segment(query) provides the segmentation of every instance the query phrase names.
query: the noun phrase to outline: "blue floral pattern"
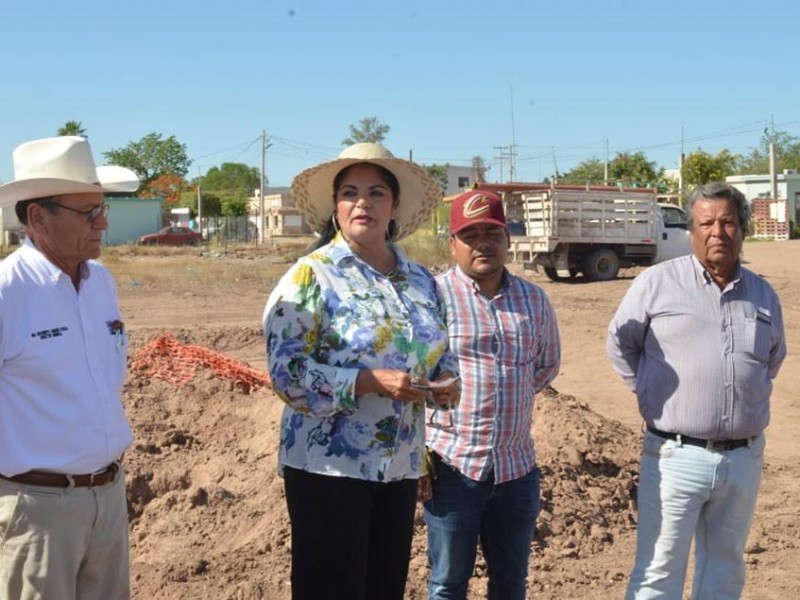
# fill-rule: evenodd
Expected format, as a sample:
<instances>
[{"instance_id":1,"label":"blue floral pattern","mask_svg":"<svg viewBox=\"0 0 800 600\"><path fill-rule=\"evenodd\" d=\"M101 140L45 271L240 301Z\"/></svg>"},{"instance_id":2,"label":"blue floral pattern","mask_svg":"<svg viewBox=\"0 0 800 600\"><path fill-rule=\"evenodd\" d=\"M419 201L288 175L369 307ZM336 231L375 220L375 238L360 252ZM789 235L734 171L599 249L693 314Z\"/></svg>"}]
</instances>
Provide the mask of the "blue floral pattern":
<instances>
[{"instance_id":1,"label":"blue floral pattern","mask_svg":"<svg viewBox=\"0 0 800 600\"><path fill-rule=\"evenodd\" d=\"M355 382L359 369L396 369L433 380L445 372L458 373L457 359L449 350L444 310L432 275L420 265L410 262L392 245L399 261L395 270L385 277L355 256L340 235L332 243L300 259L281 279L270 296L264 311L264 331L273 389L286 404L281 423L280 464L317 473L377 481L392 481L420 476L424 438L424 407L370 394L355 398Z\"/></svg>"}]
</instances>

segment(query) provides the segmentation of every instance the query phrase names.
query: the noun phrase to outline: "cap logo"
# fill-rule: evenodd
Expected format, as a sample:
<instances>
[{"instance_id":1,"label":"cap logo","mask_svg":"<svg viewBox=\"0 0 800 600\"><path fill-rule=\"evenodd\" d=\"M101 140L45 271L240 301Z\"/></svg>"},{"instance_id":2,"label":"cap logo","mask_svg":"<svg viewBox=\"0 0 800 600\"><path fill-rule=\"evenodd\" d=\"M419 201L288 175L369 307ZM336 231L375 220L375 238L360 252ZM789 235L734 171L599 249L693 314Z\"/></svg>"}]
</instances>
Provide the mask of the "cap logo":
<instances>
[{"instance_id":1,"label":"cap logo","mask_svg":"<svg viewBox=\"0 0 800 600\"><path fill-rule=\"evenodd\" d=\"M482 204L487 198L482 193L471 197L464 203L462 211L463 217L467 219L475 218L485 213L490 210L490 204Z\"/></svg>"}]
</instances>

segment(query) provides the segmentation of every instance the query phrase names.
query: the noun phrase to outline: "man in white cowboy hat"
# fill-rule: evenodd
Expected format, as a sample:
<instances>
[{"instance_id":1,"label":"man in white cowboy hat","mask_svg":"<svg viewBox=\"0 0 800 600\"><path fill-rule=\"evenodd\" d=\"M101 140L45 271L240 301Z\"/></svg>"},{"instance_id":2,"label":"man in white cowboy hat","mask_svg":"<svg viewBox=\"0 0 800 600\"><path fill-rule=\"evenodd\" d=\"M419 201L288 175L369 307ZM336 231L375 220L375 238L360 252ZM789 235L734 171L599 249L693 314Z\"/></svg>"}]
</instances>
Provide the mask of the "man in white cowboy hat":
<instances>
[{"instance_id":1,"label":"man in white cowboy hat","mask_svg":"<svg viewBox=\"0 0 800 600\"><path fill-rule=\"evenodd\" d=\"M65 136L32 141L18 146L13 154L16 181L0 186L0 208L13 205L27 236L22 246L0 263L0 556L0 598L122 599L130 597L127 512L124 474L118 461L133 439L121 402L121 389L126 373L127 340L118 308L115 285L108 271L95 260L100 254L101 237L108 224L103 192L134 192L139 183L134 173L121 167L96 167L86 138Z\"/></svg>"}]
</instances>

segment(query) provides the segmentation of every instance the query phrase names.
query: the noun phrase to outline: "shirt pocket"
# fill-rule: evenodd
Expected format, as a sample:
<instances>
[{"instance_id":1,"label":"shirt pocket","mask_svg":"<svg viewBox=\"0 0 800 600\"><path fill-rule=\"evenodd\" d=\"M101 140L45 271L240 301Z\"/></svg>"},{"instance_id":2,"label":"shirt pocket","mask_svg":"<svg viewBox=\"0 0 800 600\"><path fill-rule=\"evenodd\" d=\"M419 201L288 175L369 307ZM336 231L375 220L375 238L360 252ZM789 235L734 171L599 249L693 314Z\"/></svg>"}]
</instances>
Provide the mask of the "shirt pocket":
<instances>
[{"instance_id":1,"label":"shirt pocket","mask_svg":"<svg viewBox=\"0 0 800 600\"><path fill-rule=\"evenodd\" d=\"M500 359L504 364L520 367L524 367L535 361L537 353L535 346L537 342L536 335L536 323L531 319L526 317L518 319L511 323L504 323L504 330L498 334L501 338L503 343Z\"/></svg>"},{"instance_id":2,"label":"shirt pocket","mask_svg":"<svg viewBox=\"0 0 800 600\"><path fill-rule=\"evenodd\" d=\"M771 340L771 326L755 318L749 317L745 319L745 351L753 356L757 361L766 363L769 359Z\"/></svg>"}]
</instances>

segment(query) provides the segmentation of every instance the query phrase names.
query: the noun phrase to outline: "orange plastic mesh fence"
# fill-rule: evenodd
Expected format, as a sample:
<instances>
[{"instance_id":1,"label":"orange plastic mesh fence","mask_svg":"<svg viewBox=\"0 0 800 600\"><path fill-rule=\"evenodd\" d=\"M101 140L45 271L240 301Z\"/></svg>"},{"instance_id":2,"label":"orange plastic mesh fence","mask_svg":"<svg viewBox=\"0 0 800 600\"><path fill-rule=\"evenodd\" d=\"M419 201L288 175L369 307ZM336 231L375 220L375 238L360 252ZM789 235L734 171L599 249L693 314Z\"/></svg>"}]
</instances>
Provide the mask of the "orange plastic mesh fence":
<instances>
[{"instance_id":1,"label":"orange plastic mesh fence","mask_svg":"<svg viewBox=\"0 0 800 600\"><path fill-rule=\"evenodd\" d=\"M202 346L185 344L181 342L168 333L162 333L139 349L131 358L130 367L132 372L149 377L159 378L180 386L186 385L196 374L200 367L210 368L217 377L232 381L245 392L250 392L263 387L271 387L271 382L268 373L248 366Z\"/></svg>"}]
</instances>

